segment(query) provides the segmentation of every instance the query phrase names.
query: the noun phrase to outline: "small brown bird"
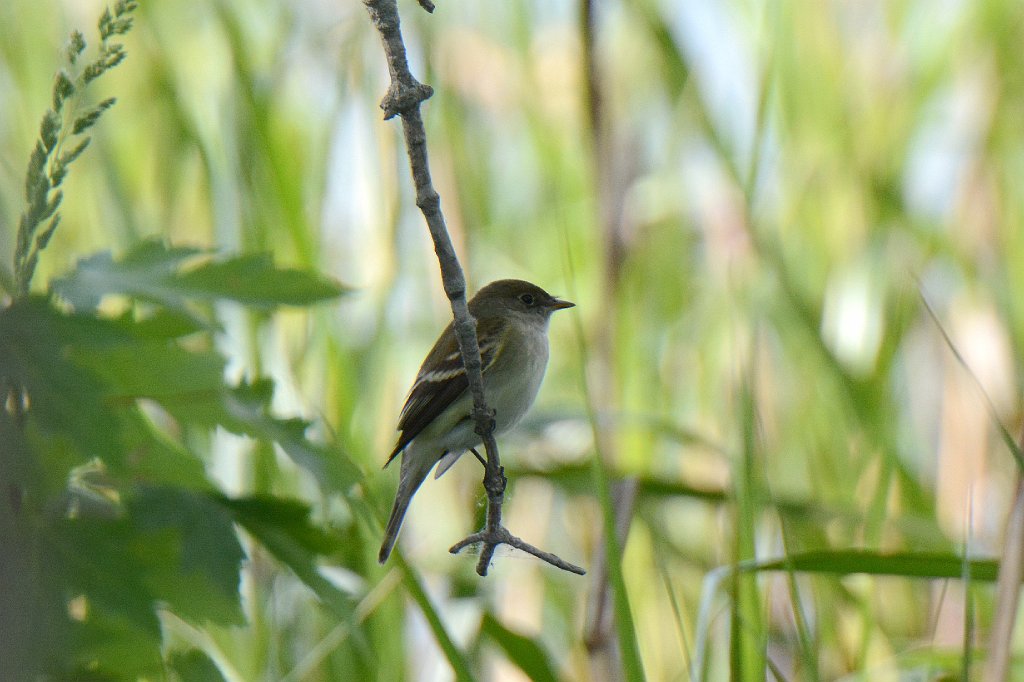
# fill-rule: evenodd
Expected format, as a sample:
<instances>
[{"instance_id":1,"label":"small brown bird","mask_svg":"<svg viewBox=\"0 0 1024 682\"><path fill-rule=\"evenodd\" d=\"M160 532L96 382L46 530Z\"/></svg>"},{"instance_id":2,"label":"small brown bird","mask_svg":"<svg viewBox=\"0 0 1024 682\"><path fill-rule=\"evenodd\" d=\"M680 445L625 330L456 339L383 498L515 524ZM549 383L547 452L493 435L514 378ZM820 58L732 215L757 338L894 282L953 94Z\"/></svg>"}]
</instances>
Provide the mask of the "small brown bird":
<instances>
[{"instance_id":1,"label":"small brown bird","mask_svg":"<svg viewBox=\"0 0 1024 682\"><path fill-rule=\"evenodd\" d=\"M379 562L383 564L391 553L412 497L433 467L437 465L436 478L448 470L465 451L481 443L471 416L473 403L453 326L451 322L437 340L421 366L399 419L399 439L385 466L402 454L399 485L379 555ZM493 282L482 288L468 303L469 311L476 320L483 372L484 390L488 406L495 410L495 435L507 431L523 417L535 399L544 375L548 359L548 327L551 314L558 310L573 307L573 303L553 297L538 286L522 280L507 279Z\"/></svg>"}]
</instances>

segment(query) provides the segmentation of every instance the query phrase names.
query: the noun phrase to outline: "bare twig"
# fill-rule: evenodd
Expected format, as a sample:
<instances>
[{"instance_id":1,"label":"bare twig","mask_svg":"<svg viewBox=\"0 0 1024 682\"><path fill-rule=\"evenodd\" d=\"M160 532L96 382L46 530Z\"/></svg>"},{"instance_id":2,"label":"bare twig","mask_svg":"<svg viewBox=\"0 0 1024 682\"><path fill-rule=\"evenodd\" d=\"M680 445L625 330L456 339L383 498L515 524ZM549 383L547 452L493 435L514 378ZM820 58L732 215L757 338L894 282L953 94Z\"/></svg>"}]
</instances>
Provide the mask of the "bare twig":
<instances>
[{"instance_id":1,"label":"bare twig","mask_svg":"<svg viewBox=\"0 0 1024 682\"><path fill-rule=\"evenodd\" d=\"M472 416L486 452L485 474L483 482L488 498L488 510L485 528L452 547L450 551L456 553L469 544L483 542L477 573L485 577L495 548L501 544L507 544L527 552L559 568L582 575L584 570L524 542L507 531L501 524L501 513L506 483L494 435L494 412L487 406L483 388L481 359L475 325L467 307L465 278L446 227L439 196L433 186L429 167L425 132L419 106L434 93L430 86L418 82L409 70L396 0L363 0L371 19L381 36L392 82L380 105L387 120L397 115L401 116L416 196L416 204L421 209L428 226L440 267L443 286L451 305L454 318L454 328L473 400ZM419 0L419 4L430 13L434 6L429 0Z\"/></svg>"},{"instance_id":2,"label":"bare twig","mask_svg":"<svg viewBox=\"0 0 1024 682\"><path fill-rule=\"evenodd\" d=\"M478 543L484 543L477 569L479 575L485 575L494 551L499 544L505 544L528 553L560 569L579 575L585 575L585 569L565 561L556 555L536 548L510 533L501 523L503 492L493 496L485 475L485 486L488 491L488 502L487 523L484 530L469 536L451 547L450 552L456 554L466 547ZM503 491L505 480L503 468L499 468L500 483Z\"/></svg>"}]
</instances>

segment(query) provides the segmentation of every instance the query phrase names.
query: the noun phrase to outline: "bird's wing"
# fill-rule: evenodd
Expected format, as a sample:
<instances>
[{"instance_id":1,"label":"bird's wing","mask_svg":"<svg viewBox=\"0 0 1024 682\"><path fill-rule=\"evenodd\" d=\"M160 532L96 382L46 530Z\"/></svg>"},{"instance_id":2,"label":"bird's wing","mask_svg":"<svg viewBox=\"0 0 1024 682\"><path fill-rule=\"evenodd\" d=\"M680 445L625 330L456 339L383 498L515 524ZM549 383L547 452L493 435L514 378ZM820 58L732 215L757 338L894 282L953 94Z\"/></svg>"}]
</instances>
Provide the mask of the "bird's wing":
<instances>
[{"instance_id":1,"label":"bird's wing","mask_svg":"<svg viewBox=\"0 0 1024 682\"><path fill-rule=\"evenodd\" d=\"M398 443L386 462L385 467L425 428L464 393L468 386L468 382L455 335L450 323L426 357L408 396L399 420L398 429L400 433ZM477 329L483 372L487 372L498 355L505 335L501 333L505 322L499 318L486 318L477 322Z\"/></svg>"}]
</instances>

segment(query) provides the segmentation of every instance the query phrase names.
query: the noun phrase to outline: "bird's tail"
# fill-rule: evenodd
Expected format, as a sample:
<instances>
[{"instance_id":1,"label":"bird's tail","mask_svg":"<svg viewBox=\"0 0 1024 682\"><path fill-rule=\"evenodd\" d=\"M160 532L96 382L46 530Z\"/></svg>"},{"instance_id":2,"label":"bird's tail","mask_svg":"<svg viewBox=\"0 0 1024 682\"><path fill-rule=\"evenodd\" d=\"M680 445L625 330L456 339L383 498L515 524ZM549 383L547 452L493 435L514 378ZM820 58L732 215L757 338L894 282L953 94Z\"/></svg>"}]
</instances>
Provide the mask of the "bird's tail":
<instances>
[{"instance_id":1,"label":"bird's tail","mask_svg":"<svg viewBox=\"0 0 1024 682\"><path fill-rule=\"evenodd\" d=\"M378 557L379 564L384 564L390 555L397 540L406 513L413 497L436 461L429 461L425 467L419 460L423 457L416 457L417 453L408 449L403 455L402 465L399 484L392 510L386 526L383 540Z\"/></svg>"}]
</instances>

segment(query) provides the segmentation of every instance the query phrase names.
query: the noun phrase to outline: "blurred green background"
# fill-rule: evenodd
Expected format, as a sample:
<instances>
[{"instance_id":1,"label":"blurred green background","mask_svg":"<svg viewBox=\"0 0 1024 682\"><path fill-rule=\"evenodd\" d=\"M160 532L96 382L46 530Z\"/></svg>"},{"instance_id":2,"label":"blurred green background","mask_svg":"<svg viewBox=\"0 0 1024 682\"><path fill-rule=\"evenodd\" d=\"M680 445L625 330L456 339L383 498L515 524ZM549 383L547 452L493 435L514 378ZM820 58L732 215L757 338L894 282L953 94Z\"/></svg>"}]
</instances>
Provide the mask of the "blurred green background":
<instances>
[{"instance_id":1,"label":"blurred green background","mask_svg":"<svg viewBox=\"0 0 1024 682\"><path fill-rule=\"evenodd\" d=\"M230 624L160 610L162 654L175 671L117 672L117 655L103 669L116 677L248 680L444 680L456 673L489 680L552 679L935 680L979 677L997 604L992 577L959 557L999 558L1017 471L998 426L1017 432L1024 318L1024 134L1024 5L1016 0L771 1L449 2L429 16L410 0L400 3L413 72L436 91L423 108L436 187L472 289L504 276L526 278L579 304L552 323L552 361L539 399L526 423L500 441L510 481L505 524L522 538L589 568L583 579L500 549L487 579L474 575L475 556L451 557L446 550L484 520L480 468L470 459L418 493L401 539L405 562L375 565L379 529L353 511L351 498L384 516L398 473L379 469L394 442L397 415L420 360L450 316L424 222L414 203L400 124L382 121L378 103L388 84L382 48L361 3L320 0L143 0L126 43L128 60L96 83L88 98L118 97L67 180L63 223L40 262L36 291L97 250L122 254L151 238L234 253L271 252L279 265L325 273L352 289L337 301L269 316L218 303L215 346L227 359L225 381L273 377L275 414L312 420L310 437L361 472L354 490L331 490L270 442L212 429L181 437L218 490L229 496L270 495L303 501L338 548L316 559L319 578L297 574L243 533L242 623ZM10 264L28 159L69 31L91 30L104 4L91 0L5 0L0 11L0 255ZM629 535L607 578L601 528L613 511ZM919 552L934 553L961 580L919 577ZM325 603L316 580L327 579L347 607ZM618 594L619 619L609 619L608 590ZM462 656L439 645L440 626ZM615 588L615 565L621 565L625 594Z\"/></svg>"}]
</instances>

